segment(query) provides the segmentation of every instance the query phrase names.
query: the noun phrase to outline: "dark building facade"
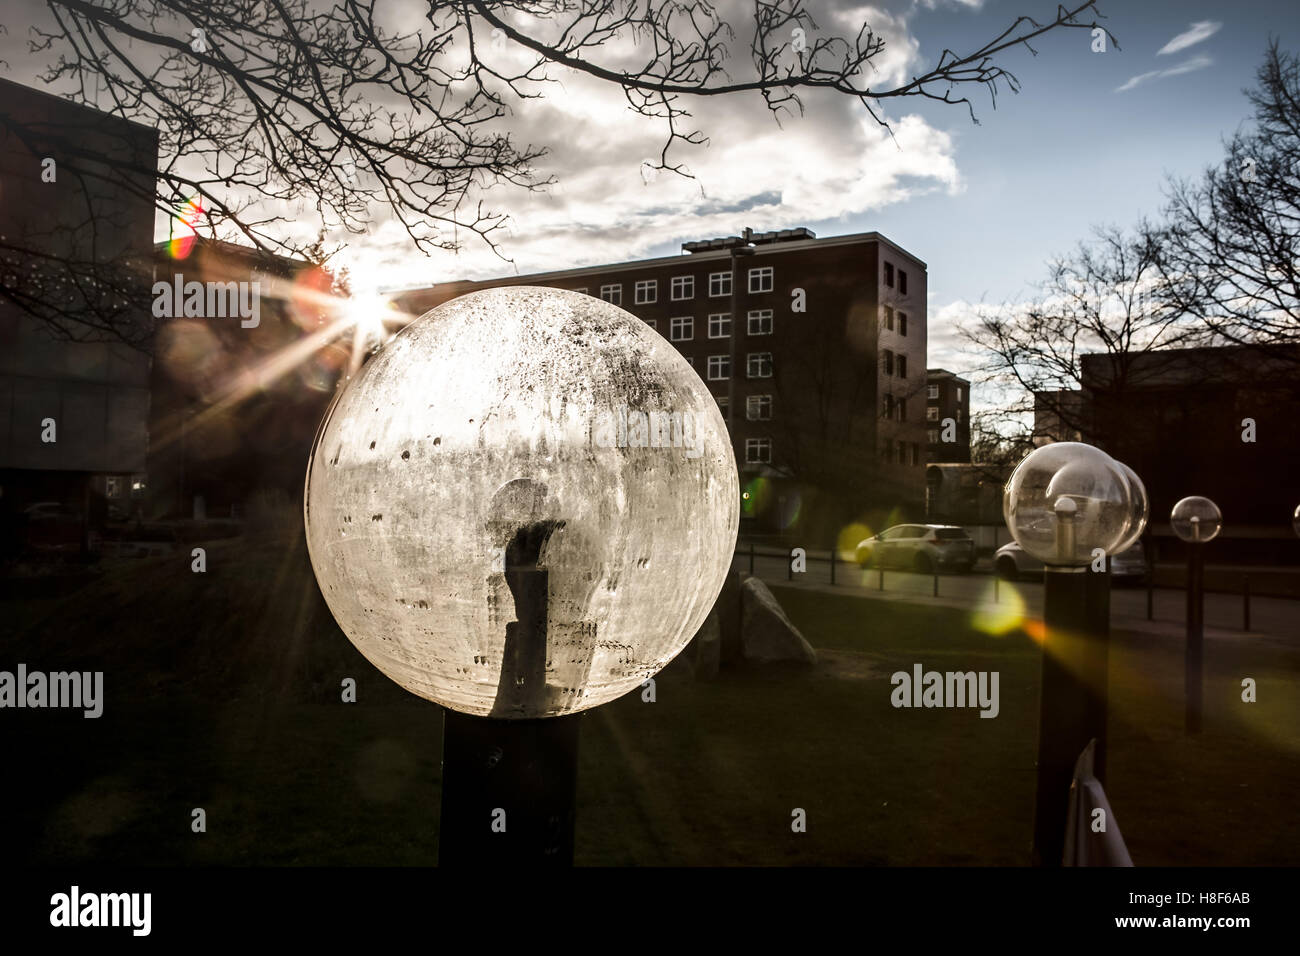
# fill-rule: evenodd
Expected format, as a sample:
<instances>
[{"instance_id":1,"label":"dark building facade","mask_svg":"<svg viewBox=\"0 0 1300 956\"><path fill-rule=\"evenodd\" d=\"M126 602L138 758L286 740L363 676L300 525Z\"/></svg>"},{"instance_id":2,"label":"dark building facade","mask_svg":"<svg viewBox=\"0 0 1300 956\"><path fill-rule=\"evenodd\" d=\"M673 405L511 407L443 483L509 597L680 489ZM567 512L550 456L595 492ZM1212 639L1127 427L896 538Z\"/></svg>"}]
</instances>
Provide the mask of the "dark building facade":
<instances>
[{"instance_id":1,"label":"dark building facade","mask_svg":"<svg viewBox=\"0 0 1300 956\"><path fill-rule=\"evenodd\" d=\"M461 294L497 286L536 285L582 292L619 305L648 324L680 350L715 397L729 425L742 484L743 511L750 534L798 530L825 536L849 518L871 512L919 514L924 502L927 271L925 263L876 232L820 239L803 229L685 242L682 255L501 279L445 283L396 295L398 307L416 316Z\"/></svg>"},{"instance_id":2,"label":"dark building facade","mask_svg":"<svg viewBox=\"0 0 1300 956\"><path fill-rule=\"evenodd\" d=\"M1289 524L1300 498L1300 427L1300 346L1171 349L1130 355L1085 355L1082 360L1082 387L1078 392L1038 396L1040 426L1045 436L1060 435L1098 445L1133 468L1145 483L1151 501L1153 533L1167 556L1179 548L1169 531L1168 516L1173 504L1185 496L1200 495L1216 501L1224 516L1224 531L1214 546L1218 560L1293 562L1300 559L1300 548Z\"/></svg>"},{"instance_id":3,"label":"dark building facade","mask_svg":"<svg viewBox=\"0 0 1300 956\"><path fill-rule=\"evenodd\" d=\"M970 424L970 382L944 369L929 369L927 373L926 402L925 412L927 433L927 460L932 463L969 463L971 459Z\"/></svg>"},{"instance_id":4,"label":"dark building facade","mask_svg":"<svg viewBox=\"0 0 1300 956\"><path fill-rule=\"evenodd\" d=\"M33 515L78 517L85 529L102 522L112 498L125 503L145 468L149 410L148 297L158 139L155 130L0 79L0 510L12 544L16 528Z\"/></svg>"}]
</instances>

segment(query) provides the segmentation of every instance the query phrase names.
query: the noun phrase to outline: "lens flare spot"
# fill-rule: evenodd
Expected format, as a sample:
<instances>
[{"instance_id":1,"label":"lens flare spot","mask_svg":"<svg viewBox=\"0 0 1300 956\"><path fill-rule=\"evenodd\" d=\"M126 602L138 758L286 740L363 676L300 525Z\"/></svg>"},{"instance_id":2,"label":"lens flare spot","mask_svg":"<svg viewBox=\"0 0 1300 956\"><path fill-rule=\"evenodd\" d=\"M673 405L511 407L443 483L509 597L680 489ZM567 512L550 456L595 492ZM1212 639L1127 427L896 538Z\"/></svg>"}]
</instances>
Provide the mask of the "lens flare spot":
<instances>
[{"instance_id":1,"label":"lens flare spot","mask_svg":"<svg viewBox=\"0 0 1300 956\"><path fill-rule=\"evenodd\" d=\"M1025 620L1026 604L1018 589L1009 583L1002 581L995 600L995 585L990 581L983 594L980 603L972 613L971 620L972 626L983 633L995 636L1002 636L1020 627L1028 628L1029 622Z\"/></svg>"},{"instance_id":2,"label":"lens flare spot","mask_svg":"<svg viewBox=\"0 0 1300 956\"><path fill-rule=\"evenodd\" d=\"M797 524L800 516L802 501L801 495L797 492L793 492L784 499L781 506L780 523L782 530L788 530Z\"/></svg>"},{"instance_id":3,"label":"lens flare spot","mask_svg":"<svg viewBox=\"0 0 1300 956\"><path fill-rule=\"evenodd\" d=\"M857 547L863 540L871 537L874 533L867 524L859 522L853 522L841 529L837 537L837 548L838 556L845 560L856 560Z\"/></svg>"},{"instance_id":4,"label":"lens flare spot","mask_svg":"<svg viewBox=\"0 0 1300 956\"><path fill-rule=\"evenodd\" d=\"M755 477L748 482L742 494L742 516L747 517L752 517L765 513L770 504L771 496L771 484L768 479L761 477Z\"/></svg>"}]
</instances>

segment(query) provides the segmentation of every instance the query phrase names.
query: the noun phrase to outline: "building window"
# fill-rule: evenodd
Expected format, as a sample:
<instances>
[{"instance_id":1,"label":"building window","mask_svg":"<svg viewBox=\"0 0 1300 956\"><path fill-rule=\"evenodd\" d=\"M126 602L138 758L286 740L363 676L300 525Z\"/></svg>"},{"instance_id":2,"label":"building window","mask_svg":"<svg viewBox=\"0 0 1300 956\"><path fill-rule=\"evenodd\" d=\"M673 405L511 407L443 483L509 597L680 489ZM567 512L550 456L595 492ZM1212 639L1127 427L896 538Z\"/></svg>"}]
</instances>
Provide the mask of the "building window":
<instances>
[{"instance_id":1,"label":"building window","mask_svg":"<svg viewBox=\"0 0 1300 956\"><path fill-rule=\"evenodd\" d=\"M680 301L694 298L694 276L679 276L672 278L670 294L672 301Z\"/></svg>"},{"instance_id":2,"label":"building window","mask_svg":"<svg viewBox=\"0 0 1300 956\"><path fill-rule=\"evenodd\" d=\"M707 370L707 377L709 381L727 380L730 376L730 355L712 355L708 357Z\"/></svg>"},{"instance_id":3,"label":"building window","mask_svg":"<svg viewBox=\"0 0 1300 956\"><path fill-rule=\"evenodd\" d=\"M584 287L571 290L577 293L583 294L587 294L588 290L587 287Z\"/></svg>"},{"instance_id":4,"label":"building window","mask_svg":"<svg viewBox=\"0 0 1300 956\"><path fill-rule=\"evenodd\" d=\"M718 297L730 295L732 287L732 275L730 271L723 272L714 272L709 274L709 297Z\"/></svg>"},{"instance_id":5,"label":"building window","mask_svg":"<svg viewBox=\"0 0 1300 956\"><path fill-rule=\"evenodd\" d=\"M731 332L731 317L729 313L716 313L708 315L708 337L715 339L728 337Z\"/></svg>"},{"instance_id":6,"label":"building window","mask_svg":"<svg viewBox=\"0 0 1300 956\"><path fill-rule=\"evenodd\" d=\"M636 282L635 287L634 304L651 304L657 302L657 280L641 280Z\"/></svg>"},{"instance_id":7,"label":"building window","mask_svg":"<svg viewBox=\"0 0 1300 956\"><path fill-rule=\"evenodd\" d=\"M884 264L885 280L885 285L891 288L894 287L894 267L892 263L887 262Z\"/></svg>"},{"instance_id":8,"label":"building window","mask_svg":"<svg viewBox=\"0 0 1300 956\"><path fill-rule=\"evenodd\" d=\"M694 367L694 356L685 356L686 360L690 366Z\"/></svg>"},{"instance_id":9,"label":"building window","mask_svg":"<svg viewBox=\"0 0 1300 956\"><path fill-rule=\"evenodd\" d=\"M939 421L939 409L935 406L929 406L926 410L926 421Z\"/></svg>"},{"instance_id":10,"label":"building window","mask_svg":"<svg viewBox=\"0 0 1300 956\"><path fill-rule=\"evenodd\" d=\"M907 443L901 440L897 441L897 458L898 464L903 465L907 464Z\"/></svg>"},{"instance_id":11,"label":"building window","mask_svg":"<svg viewBox=\"0 0 1300 956\"><path fill-rule=\"evenodd\" d=\"M621 284L611 284L601 286L600 295L601 299L615 305L621 305L622 299L622 288Z\"/></svg>"},{"instance_id":12,"label":"building window","mask_svg":"<svg viewBox=\"0 0 1300 956\"><path fill-rule=\"evenodd\" d=\"M882 446L881 457L884 463L891 464L893 460L893 442L889 440L885 440Z\"/></svg>"},{"instance_id":13,"label":"building window","mask_svg":"<svg viewBox=\"0 0 1300 956\"><path fill-rule=\"evenodd\" d=\"M906 336L907 334L908 317L905 313L899 312L898 315L898 331L901 336Z\"/></svg>"},{"instance_id":14,"label":"building window","mask_svg":"<svg viewBox=\"0 0 1300 956\"><path fill-rule=\"evenodd\" d=\"M752 336L773 334L773 310L752 310L747 313L747 333Z\"/></svg>"},{"instance_id":15,"label":"building window","mask_svg":"<svg viewBox=\"0 0 1300 956\"><path fill-rule=\"evenodd\" d=\"M959 403L963 400L963 392L962 387L958 386L956 388L956 398Z\"/></svg>"},{"instance_id":16,"label":"building window","mask_svg":"<svg viewBox=\"0 0 1300 956\"><path fill-rule=\"evenodd\" d=\"M894 331L894 311L892 307L886 306L884 308L884 316L883 320L884 328L889 331Z\"/></svg>"},{"instance_id":17,"label":"building window","mask_svg":"<svg viewBox=\"0 0 1300 956\"><path fill-rule=\"evenodd\" d=\"M674 317L670 319L670 341L687 341L693 339L693 325L694 319L690 316L684 317Z\"/></svg>"},{"instance_id":18,"label":"building window","mask_svg":"<svg viewBox=\"0 0 1300 956\"><path fill-rule=\"evenodd\" d=\"M881 359L886 375L894 375L894 355L889 349L883 349Z\"/></svg>"},{"instance_id":19,"label":"building window","mask_svg":"<svg viewBox=\"0 0 1300 956\"><path fill-rule=\"evenodd\" d=\"M119 476L107 476L105 479L105 497L110 498L117 498L122 494L123 486L123 479Z\"/></svg>"},{"instance_id":20,"label":"building window","mask_svg":"<svg viewBox=\"0 0 1300 956\"><path fill-rule=\"evenodd\" d=\"M771 460L772 443L770 438L747 438L745 443L746 459L746 464L768 464Z\"/></svg>"},{"instance_id":21,"label":"building window","mask_svg":"<svg viewBox=\"0 0 1300 956\"><path fill-rule=\"evenodd\" d=\"M770 420L772 416L772 395L753 395L746 398L746 416L749 421L763 421Z\"/></svg>"},{"instance_id":22,"label":"building window","mask_svg":"<svg viewBox=\"0 0 1300 956\"><path fill-rule=\"evenodd\" d=\"M919 465L921 461L920 449L918 443L911 443L911 453L912 451L911 461L912 465Z\"/></svg>"},{"instance_id":23,"label":"building window","mask_svg":"<svg viewBox=\"0 0 1300 956\"><path fill-rule=\"evenodd\" d=\"M649 318L644 320L646 325L651 328L657 330L657 319Z\"/></svg>"},{"instance_id":24,"label":"building window","mask_svg":"<svg viewBox=\"0 0 1300 956\"><path fill-rule=\"evenodd\" d=\"M892 393L886 393L883 400L882 417L889 419L893 417L894 407L894 398Z\"/></svg>"},{"instance_id":25,"label":"building window","mask_svg":"<svg viewBox=\"0 0 1300 956\"><path fill-rule=\"evenodd\" d=\"M962 409L957 407L956 412L956 422L961 424L962 420Z\"/></svg>"},{"instance_id":26,"label":"building window","mask_svg":"<svg viewBox=\"0 0 1300 956\"><path fill-rule=\"evenodd\" d=\"M929 385L927 388L927 397L930 399L939 399L939 385Z\"/></svg>"},{"instance_id":27,"label":"building window","mask_svg":"<svg viewBox=\"0 0 1300 956\"><path fill-rule=\"evenodd\" d=\"M906 422L906 400L903 398L899 398L896 405L897 415L897 420L901 422Z\"/></svg>"},{"instance_id":28,"label":"building window","mask_svg":"<svg viewBox=\"0 0 1300 956\"><path fill-rule=\"evenodd\" d=\"M939 440L939 431L936 429L927 429L927 443L933 445L938 444Z\"/></svg>"},{"instance_id":29,"label":"building window","mask_svg":"<svg viewBox=\"0 0 1300 956\"><path fill-rule=\"evenodd\" d=\"M774 268L770 266L752 268L748 270L748 290L750 294L772 292L774 283Z\"/></svg>"},{"instance_id":30,"label":"building window","mask_svg":"<svg viewBox=\"0 0 1300 956\"><path fill-rule=\"evenodd\" d=\"M899 289L900 294L906 295L908 291L907 276L906 271L900 269L898 273Z\"/></svg>"},{"instance_id":31,"label":"building window","mask_svg":"<svg viewBox=\"0 0 1300 956\"><path fill-rule=\"evenodd\" d=\"M897 358L897 372L899 378L907 378L907 356L900 354Z\"/></svg>"},{"instance_id":32,"label":"building window","mask_svg":"<svg viewBox=\"0 0 1300 956\"><path fill-rule=\"evenodd\" d=\"M747 357L747 378L772 378L772 353L768 352L760 353L749 353Z\"/></svg>"},{"instance_id":33,"label":"building window","mask_svg":"<svg viewBox=\"0 0 1300 956\"><path fill-rule=\"evenodd\" d=\"M725 396L717 396L716 401L719 409L724 418L727 417L729 409L729 397L724 395Z\"/></svg>"}]
</instances>

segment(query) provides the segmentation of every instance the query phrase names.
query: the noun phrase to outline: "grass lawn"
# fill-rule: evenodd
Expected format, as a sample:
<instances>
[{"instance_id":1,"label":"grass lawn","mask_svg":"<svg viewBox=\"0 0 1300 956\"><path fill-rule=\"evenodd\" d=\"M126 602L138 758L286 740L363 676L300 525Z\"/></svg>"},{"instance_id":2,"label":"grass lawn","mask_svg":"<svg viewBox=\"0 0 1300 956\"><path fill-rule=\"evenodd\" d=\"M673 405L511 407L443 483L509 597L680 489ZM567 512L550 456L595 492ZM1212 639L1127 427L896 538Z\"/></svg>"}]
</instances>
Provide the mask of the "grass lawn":
<instances>
[{"instance_id":1,"label":"grass lawn","mask_svg":"<svg viewBox=\"0 0 1300 956\"><path fill-rule=\"evenodd\" d=\"M127 564L60 601L5 602L0 669L103 669L108 700L102 719L51 711L0 711L10 784L0 790L8 859L30 863L201 864L432 864L436 859L441 721L439 708L401 691L358 655L333 623L315 587L300 536L277 540L236 540L210 546L207 574L191 574L187 556ZM583 864L1025 864L1031 839L1040 651L1022 631L994 638L973 630L964 611L776 588L778 598L823 658L812 673L734 669L707 683L671 670L659 676L654 704L633 693L583 718L576 858ZM1300 818L1293 810L1300 777L1300 652L1293 643L1207 642L1205 734L1191 741L1182 734L1182 659L1179 641L1118 633L1112 644L1109 797L1137 864L1300 864ZM976 709L893 709L888 675L918 662L933 670L998 670L1001 714L981 720ZM358 680L358 704L341 704L338 685L345 676ZM1240 702L1241 678L1257 680L1258 704ZM191 809L207 812L207 834L191 833ZM792 809L806 810L808 832L791 833Z\"/></svg>"}]
</instances>

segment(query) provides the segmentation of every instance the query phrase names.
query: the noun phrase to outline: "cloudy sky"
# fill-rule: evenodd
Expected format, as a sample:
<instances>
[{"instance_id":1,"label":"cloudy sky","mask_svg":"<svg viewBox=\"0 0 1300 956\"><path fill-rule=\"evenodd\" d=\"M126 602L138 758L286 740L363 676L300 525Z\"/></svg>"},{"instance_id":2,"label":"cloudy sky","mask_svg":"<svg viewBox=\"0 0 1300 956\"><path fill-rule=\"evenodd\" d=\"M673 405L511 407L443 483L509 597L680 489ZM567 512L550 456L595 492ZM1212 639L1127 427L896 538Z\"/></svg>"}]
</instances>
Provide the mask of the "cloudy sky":
<instances>
[{"instance_id":1,"label":"cloudy sky","mask_svg":"<svg viewBox=\"0 0 1300 956\"><path fill-rule=\"evenodd\" d=\"M806 96L806 114L775 122L759 97L703 98L688 105L710 143L675 154L696 177L646 176L641 163L659 152L663 130L626 110L619 91L570 75L546 99L517 103L505 126L519 142L549 147L541 172L554 174L557 184L539 195L508 188L493 190L484 200L513 220L500 248L515 264L508 267L481 243L469 241L459 255L422 256L380 215L367 236L334 235L349 246L340 257L361 289L406 287L457 278L481 278L676 253L685 240L806 225L821 237L877 229L929 263L931 365L965 371L977 360L956 350L952 322L972 303L996 303L1023 297L1044 274L1044 260L1087 236L1093 224L1126 224L1158 209L1165 174L1190 176L1220 157L1221 140L1249 118L1242 88L1249 85L1271 35L1291 50L1300 48L1300 5L1290 0L1241 0L1229 5L1198 0L1101 0L1100 9L1121 47L1095 53L1087 30L1056 31L1036 44L1038 56L1017 49L1000 61L1018 75L1023 91L999 97L996 108L972 87L978 126L963 108L900 98L884 107L892 137L854 103L834 96ZM1019 14L1050 21L1055 0L896 0L868 5L811 0L809 6L823 32L852 34L865 21L889 42L874 64L880 88L922 71L946 48L965 53L997 35ZM0 47L7 78L31 83L33 61L18 48L26 33L11 22ZM729 0L721 8L742 26L752 6Z\"/></svg>"}]
</instances>

